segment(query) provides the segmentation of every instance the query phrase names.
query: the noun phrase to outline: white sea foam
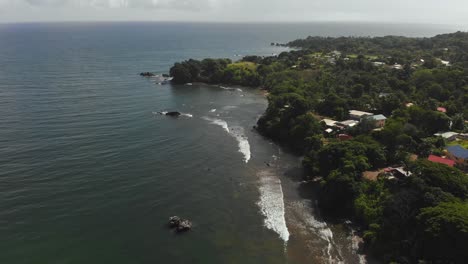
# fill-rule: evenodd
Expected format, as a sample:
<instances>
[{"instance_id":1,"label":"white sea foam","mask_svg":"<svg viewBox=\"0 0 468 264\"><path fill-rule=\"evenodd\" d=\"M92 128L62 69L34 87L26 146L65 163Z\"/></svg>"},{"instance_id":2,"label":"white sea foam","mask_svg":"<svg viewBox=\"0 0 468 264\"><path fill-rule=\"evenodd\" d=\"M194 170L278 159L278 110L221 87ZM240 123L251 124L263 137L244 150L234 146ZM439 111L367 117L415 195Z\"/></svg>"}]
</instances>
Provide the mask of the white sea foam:
<instances>
[{"instance_id":1,"label":"white sea foam","mask_svg":"<svg viewBox=\"0 0 468 264\"><path fill-rule=\"evenodd\" d=\"M182 116L184 116L192 118L194 116L192 114L188 113L181 113Z\"/></svg>"},{"instance_id":2,"label":"white sea foam","mask_svg":"<svg viewBox=\"0 0 468 264\"><path fill-rule=\"evenodd\" d=\"M206 117L204 117L202 118L208 121L210 121L211 124L213 124L221 126L225 131L229 133L230 132L227 122L223 120L219 119L212 118Z\"/></svg>"},{"instance_id":3,"label":"white sea foam","mask_svg":"<svg viewBox=\"0 0 468 264\"><path fill-rule=\"evenodd\" d=\"M235 89L239 92L243 92L243 90L239 88L237 88Z\"/></svg>"},{"instance_id":4,"label":"white sea foam","mask_svg":"<svg viewBox=\"0 0 468 264\"><path fill-rule=\"evenodd\" d=\"M258 203L262 214L265 216L264 222L266 227L272 230L278 234L285 244L288 242L290 235L286 224L285 215L285 209L283 193L280 179L278 177L267 171L263 171L259 173L260 179L259 181L260 185L259 189L260 191L260 199Z\"/></svg>"},{"instance_id":5,"label":"white sea foam","mask_svg":"<svg viewBox=\"0 0 468 264\"><path fill-rule=\"evenodd\" d=\"M324 256L328 258L329 263L342 263L340 255L341 255L340 249L335 246L333 234L332 230L328 226L325 222L317 220L311 212L311 203L307 201L303 200L304 201L297 201L292 204L295 213L300 216L301 220L305 223L305 227L313 231L313 233L318 235L323 241L327 243L327 247L323 249ZM331 250L335 247L338 256L334 258Z\"/></svg>"},{"instance_id":6,"label":"white sea foam","mask_svg":"<svg viewBox=\"0 0 468 264\"><path fill-rule=\"evenodd\" d=\"M233 90L234 88L227 87L221 86L218 87L225 90Z\"/></svg>"},{"instance_id":7,"label":"white sea foam","mask_svg":"<svg viewBox=\"0 0 468 264\"><path fill-rule=\"evenodd\" d=\"M230 110L235 109L238 107L236 106L225 106L221 109L226 110Z\"/></svg>"},{"instance_id":8,"label":"white sea foam","mask_svg":"<svg viewBox=\"0 0 468 264\"><path fill-rule=\"evenodd\" d=\"M245 135L244 130L242 127L233 127L230 134L238 141L239 151L240 152L244 155L244 160L247 164L251 158L250 144L249 143L248 139Z\"/></svg>"},{"instance_id":9,"label":"white sea foam","mask_svg":"<svg viewBox=\"0 0 468 264\"><path fill-rule=\"evenodd\" d=\"M209 112L213 113L216 112L217 109L211 109Z\"/></svg>"},{"instance_id":10,"label":"white sea foam","mask_svg":"<svg viewBox=\"0 0 468 264\"><path fill-rule=\"evenodd\" d=\"M248 139L245 135L244 133L244 129L241 127L233 127L231 130L225 120L207 117L202 118L206 120L211 122L210 123L220 126L227 132L237 140L239 148L239 152L243 154L245 163L246 162L247 164L251 158L250 144L249 143Z\"/></svg>"},{"instance_id":11,"label":"white sea foam","mask_svg":"<svg viewBox=\"0 0 468 264\"><path fill-rule=\"evenodd\" d=\"M360 244L362 241L362 239L358 236L356 231L351 227L351 221L346 221L345 223L349 225L349 227L351 230L351 234L349 238L347 239L351 240L351 250L355 253L357 254L359 260L359 264L367 264L366 255L360 254L359 249Z\"/></svg>"}]
</instances>

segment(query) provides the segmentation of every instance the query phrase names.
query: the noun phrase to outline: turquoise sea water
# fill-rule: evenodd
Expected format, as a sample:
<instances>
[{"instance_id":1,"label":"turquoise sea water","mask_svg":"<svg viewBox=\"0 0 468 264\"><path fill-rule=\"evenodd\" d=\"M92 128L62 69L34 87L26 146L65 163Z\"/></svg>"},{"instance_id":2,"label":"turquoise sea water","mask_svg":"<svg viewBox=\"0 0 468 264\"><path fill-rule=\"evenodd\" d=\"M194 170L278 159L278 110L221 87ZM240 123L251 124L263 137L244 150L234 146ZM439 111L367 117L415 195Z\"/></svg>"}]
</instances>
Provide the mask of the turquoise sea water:
<instances>
[{"instance_id":1,"label":"turquoise sea water","mask_svg":"<svg viewBox=\"0 0 468 264\"><path fill-rule=\"evenodd\" d=\"M314 200L297 192L299 185L299 158L287 154L251 129L267 106L266 98L258 91L239 87L231 89L202 85L184 86L157 86L156 81L138 76L141 71L167 72L174 62L190 58L223 57L234 59L247 54L268 55L281 52L284 48L270 47L269 42L284 42L309 35L384 35L389 34L426 36L455 30L447 27L349 24L286 24L280 25L152 23L68 23L64 24L0 24L0 263L300 263L357 262L360 258L354 251L352 239L343 229L322 222L314 208ZM165 226L168 217L175 214L191 219L195 224L192 232L177 236ZM176 109L186 114L177 119L168 118L155 112Z\"/></svg>"}]
</instances>

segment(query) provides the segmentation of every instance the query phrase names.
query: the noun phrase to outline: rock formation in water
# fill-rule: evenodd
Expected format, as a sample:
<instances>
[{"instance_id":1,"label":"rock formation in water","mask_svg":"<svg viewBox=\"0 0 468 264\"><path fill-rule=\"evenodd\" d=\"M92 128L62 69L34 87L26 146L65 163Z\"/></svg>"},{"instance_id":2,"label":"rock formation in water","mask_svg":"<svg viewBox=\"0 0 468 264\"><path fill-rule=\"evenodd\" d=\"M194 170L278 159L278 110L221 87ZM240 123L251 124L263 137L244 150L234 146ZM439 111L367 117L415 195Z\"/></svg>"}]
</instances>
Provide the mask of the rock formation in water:
<instances>
[{"instance_id":1,"label":"rock formation in water","mask_svg":"<svg viewBox=\"0 0 468 264\"><path fill-rule=\"evenodd\" d=\"M169 218L169 227L172 228L176 228L174 229L178 232L183 232L191 230L192 226L192 224L189 220L185 219L181 219L181 218L177 216L173 216Z\"/></svg>"},{"instance_id":2,"label":"rock formation in water","mask_svg":"<svg viewBox=\"0 0 468 264\"><path fill-rule=\"evenodd\" d=\"M182 114L181 113L176 111L171 111L173 112L167 112L165 115L167 116L178 117Z\"/></svg>"},{"instance_id":3,"label":"rock formation in water","mask_svg":"<svg viewBox=\"0 0 468 264\"><path fill-rule=\"evenodd\" d=\"M139 76L146 77L152 77L156 75L150 72L143 72L139 74L141 75Z\"/></svg>"}]
</instances>

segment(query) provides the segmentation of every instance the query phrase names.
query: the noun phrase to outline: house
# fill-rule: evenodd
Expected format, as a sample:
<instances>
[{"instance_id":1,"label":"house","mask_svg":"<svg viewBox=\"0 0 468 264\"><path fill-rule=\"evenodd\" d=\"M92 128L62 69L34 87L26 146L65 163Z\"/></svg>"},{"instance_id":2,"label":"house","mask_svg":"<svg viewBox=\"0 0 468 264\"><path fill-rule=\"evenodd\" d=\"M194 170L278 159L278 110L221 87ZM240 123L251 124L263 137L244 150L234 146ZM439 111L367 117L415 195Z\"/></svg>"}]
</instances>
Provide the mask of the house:
<instances>
[{"instance_id":1,"label":"house","mask_svg":"<svg viewBox=\"0 0 468 264\"><path fill-rule=\"evenodd\" d=\"M441 60L440 59L441 64L445 66L451 66L450 62L449 61Z\"/></svg>"},{"instance_id":2,"label":"house","mask_svg":"<svg viewBox=\"0 0 468 264\"><path fill-rule=\"evenodd\" d=\"M390 67L393 69L399 70L403 69L403 66L401 64L395 64Z\"/></svg>"},{"instance_id":3,"label":"house","mask_svg":"<svg viewBox=\"0 0 468 264\"><path fill-rule=\"evenodd\" d=\"M334 127L336 125L337 121L329 119L323 119L320 121L325 123L327 127Z\"/></svg>"},{"instance_id":4,"label":"house","mask_svg":"<svg viewBox=\"0 0 468 264\"><path fill-rule=\"evenodd\" d=\"M371 113L362 111L354 110L350 110L349 113L350 118L355 120L359 120L359 121L363 118L367 116L372 116L375 114Z\"/></svg>"},{"instance_id":5,"label":"house","mask_svg":"<svg viewBox=\"0 0 468 264\"><path fill-rule=\"evenodd\" d=\"M340 134L336 137L341 141L344 141L351 140L353 137L347 134Z\"/></svg>"},{"instance_id":6,"label":"house","mask_svg":"<svg viewBox=\"0 0 468 264\"><path fill-rule=\"evenodd\" d=\"M375 67L379 67L385 65L385 63L384 62L380 62L376 61L377 62L372 62L372 63Z\"/></svg>"},{"instance_id":7,"label":"house","mask_svg":"<svg viewBox=\"0 0 468 264\"><path fill-rule=\"evenodd\" d=\"M429 161L441 164L444 164L448 166L452 167L454 166L456 162L452 160L433 155L430 155L428 158Z\"/></svg>"},{"instance_id":8,"label":"house","mask_svg":"<svg viewBox=\"0 0 468 264\"><path fill-rule=\"evenodd\" d=\"M387 119L384 115L380 114L378 115L374 115L369 117L370 119L375 121L376 122L375 125L378 129L379 128L384 127L385 125L386 119Z\"/></svg>"},{"instance_id":9,"label":"house","mask_svg":"<svg viewBox=\"0 0 468 264\"><path fill-rule=\"evenodd\" d=\"M414 106L414 103L408 102L410 103L406 103L406 107L410 107Z\"/></svg>"},{"instance_id":10,"label":"house","mask_svg":"<svg viewBox=\"0 0 468 264\"><path fill-rule=\"evenodd\" d=\"M437 111L444 113L448 112L447 111L446 108L442 107L437 107Z\"/></svg>"},{"instance_id":11,"label":"house","mask_svg":"<svg viewBox=\"0 0 468 264\"><path fill-rule=\"evenodd\" d=\"M359 124L359 121L353 120L344 120L346 121L341 121L336 123L336 125L341 126L343 126L345 128L350 128L355 126Z\"/></svg>"},{"instance_id":12,"label":"house","mask_svg":"<svg viewBox=\"0 0 468 264\"><path fill-rule=\"evenodd\" d=\"M392 176L397 178L401 178L408 177L412 175L412 172L405 170L405 168L403 167L398 167L394 168L392 167L388 167L390 168L385 168L384 171L386 174L390 174Z\"/></svg>"},{"instance_id":13,"label":"house","mask_svg":"<svg viewBox=\"0 0 468 264\"><path fill-rule=\"evenodd\" d=\"M331 52L330 55L336 57L337 58L341 57L341 52L336 50L335 50Z\"/></svg>"},{"instance_id":14,"label":"house","mask_svg":"<svg viewBox=\"0 0 468 264\"><path fill-rule=\"evenodd\" d=\"M459 134L460 133L452 132L445 132L443 133L437 133L433 135L435 136L439 136L443 138L448 141L452 141L456 140L456 139Z\"/></svg>"},{"instance_id":15,"label":"house","mask_svg":"<svg viewBox=\"0 0 468 264\"><path fill-rule=\"evenodd\" d=\"M456 162L456 164L460 166L462 168L468 168L468 150L463 147L459 145L454 145L456 146L451 146L447 147L447 157Z\"/></svg>"}]
</instances>

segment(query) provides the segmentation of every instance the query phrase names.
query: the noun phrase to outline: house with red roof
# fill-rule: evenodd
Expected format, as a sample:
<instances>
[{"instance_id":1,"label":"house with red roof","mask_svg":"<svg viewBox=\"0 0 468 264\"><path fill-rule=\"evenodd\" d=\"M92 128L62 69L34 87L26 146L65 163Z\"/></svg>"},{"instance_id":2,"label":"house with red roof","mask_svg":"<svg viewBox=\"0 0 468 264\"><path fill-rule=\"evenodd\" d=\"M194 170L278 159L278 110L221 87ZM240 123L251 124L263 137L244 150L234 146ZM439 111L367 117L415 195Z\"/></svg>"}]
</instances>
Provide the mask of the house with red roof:
<instances>
[{"instance_id":1,"label":"house with red roof","mask_svg":"<svg viewBox=\"0 0 468 264\"><path fill-rule=\"evenodd\" d=\"M444 113L448 112L447 111L446 108L442 107L437 107L437 111Z\"/></svg>"},{"instance_id":2,"label":"house with red roof","mask_svg":"<svg viewBox=\"0 0 468 264\"><path fill-rule=\"evenodd\" d=\"M451 167L455 167L454 166L456 162L452 160L445 158L433 155L430 155L428 158L429 161L441 164L444 164Z\"/></svg>"}]
</instances>

